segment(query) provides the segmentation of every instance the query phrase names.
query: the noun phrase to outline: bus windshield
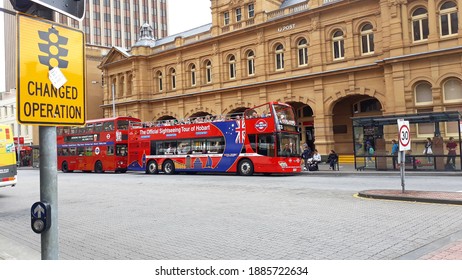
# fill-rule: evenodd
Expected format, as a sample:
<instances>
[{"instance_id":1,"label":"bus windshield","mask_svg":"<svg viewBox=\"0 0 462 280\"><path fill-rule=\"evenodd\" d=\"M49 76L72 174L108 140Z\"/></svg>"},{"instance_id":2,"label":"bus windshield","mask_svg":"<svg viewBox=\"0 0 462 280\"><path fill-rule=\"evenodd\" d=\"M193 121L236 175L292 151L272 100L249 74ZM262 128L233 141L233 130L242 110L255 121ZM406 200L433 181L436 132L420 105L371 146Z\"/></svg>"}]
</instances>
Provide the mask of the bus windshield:
<instances>
[{"instance_id":1,"label":"bus windshield","mask_svg":"<svg viewBox=\"0 0 462 280\"><path fill-rule=\"evenodd\" d=\"M296 126L295 116L292 107L282 104L274 104L274 110L275 110L278 121L280 124L287 125Z\"/></svg>"},{"instance_id":2,"label":"bus windshield","mask_svg":"<svg viewBox=\"0 0 462 280\"><path fill-rule=\"evenodd\" d=\"M280 133L278 139L278 155L284 157L296 157L300 155L299 146L299 138L298 134L296 134Z\"/></svg>"}]
</instances>

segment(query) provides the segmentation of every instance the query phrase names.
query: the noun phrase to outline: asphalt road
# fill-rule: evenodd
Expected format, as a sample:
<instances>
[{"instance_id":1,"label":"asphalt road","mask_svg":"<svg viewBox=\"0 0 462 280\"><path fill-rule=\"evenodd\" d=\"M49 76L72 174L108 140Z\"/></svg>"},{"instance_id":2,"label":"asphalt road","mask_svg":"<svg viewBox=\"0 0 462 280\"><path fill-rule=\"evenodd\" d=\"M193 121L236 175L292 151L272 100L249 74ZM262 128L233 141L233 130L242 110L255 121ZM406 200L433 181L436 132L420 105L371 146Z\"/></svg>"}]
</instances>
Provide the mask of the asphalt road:
<instances>
[{"instance_id":1,"label":"asphalt road","mask_svg":"<svg viewBox=\"0 0 462 280\"><path fill-rule=\"evenodd\" d=\"M462 206L363 199L355 196L359 190L374 189L401 188L399 176L354 176L338 177L328 174L321 176L261 176L243 177L232 175L148 175L138 173L114 174L62 173L58 172L59 259L142 260L213 259L217 260L234 259L239 260L254 259L363 260L396 259L408 255L419 258L414 252L431 247L452 236L460 236L462 229ZM19 184L14 188L0 189L0 259L40 259L40 236L32 232L30 225L30 206L39 199L39 170L19 170ZM407 176L406 189L417 190L462 191L461 177L423 176Z\"/></svg>"}]
</instances>

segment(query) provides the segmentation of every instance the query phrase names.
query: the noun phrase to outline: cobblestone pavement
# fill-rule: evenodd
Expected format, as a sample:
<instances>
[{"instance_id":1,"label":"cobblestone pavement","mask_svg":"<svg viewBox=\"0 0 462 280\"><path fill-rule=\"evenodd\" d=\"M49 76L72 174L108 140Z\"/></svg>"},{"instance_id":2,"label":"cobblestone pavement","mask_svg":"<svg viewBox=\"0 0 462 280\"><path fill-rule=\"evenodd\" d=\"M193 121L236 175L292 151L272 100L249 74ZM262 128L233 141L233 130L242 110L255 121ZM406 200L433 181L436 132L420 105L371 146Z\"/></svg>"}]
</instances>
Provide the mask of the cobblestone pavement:
<instances>
[{"instance_id":1,"label":"cobblestone pavement","mask_svg":"<svg viewBox=\"0 0 462 280\"><path fill-rule=\"evenodd\" d=\"M59 174L59 242L60 259L221 259L244 259L374 260L443 258L439 250L460 250L459 244L462 240L462 206L456 205L409 202L358 198L353 195L372 185L380 189L396 179L384 177L378 178L355 176L334 179L330 176L254 176L246 178L237 176L184 175L104 174ZM0 259L40 259L40 236L30 230L30 206L39 199L38 171L21 171L21 180L16 188L0 190ZM409 188L417 188L426 183L433 184L443 179L430 177L409 179ZM444 191L461 189L459 177L444 177ZM444 257L458 259L454 254Z\"/></svg>"}]
</instances>

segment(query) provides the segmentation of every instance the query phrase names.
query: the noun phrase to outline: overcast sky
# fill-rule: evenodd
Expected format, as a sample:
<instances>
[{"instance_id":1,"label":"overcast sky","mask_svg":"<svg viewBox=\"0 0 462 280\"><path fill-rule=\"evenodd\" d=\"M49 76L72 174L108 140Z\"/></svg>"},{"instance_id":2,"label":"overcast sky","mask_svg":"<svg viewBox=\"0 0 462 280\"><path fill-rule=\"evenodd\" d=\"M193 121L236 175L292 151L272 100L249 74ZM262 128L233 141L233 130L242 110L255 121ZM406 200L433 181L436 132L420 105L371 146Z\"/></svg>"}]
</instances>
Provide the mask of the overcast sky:
<instances>
[{"instance_id":1,"label":"overcast sky","mask_svg":"<svg viewBox=\"0 0 462 280\"><path fill-rule=\"evenodd\" d=\"M211 4L211 0L167 0L168 14L168 23L169 35L177 34L184 31L207 24L212 23L211 10L210 11Z\"/></svg>"}]
</instances>

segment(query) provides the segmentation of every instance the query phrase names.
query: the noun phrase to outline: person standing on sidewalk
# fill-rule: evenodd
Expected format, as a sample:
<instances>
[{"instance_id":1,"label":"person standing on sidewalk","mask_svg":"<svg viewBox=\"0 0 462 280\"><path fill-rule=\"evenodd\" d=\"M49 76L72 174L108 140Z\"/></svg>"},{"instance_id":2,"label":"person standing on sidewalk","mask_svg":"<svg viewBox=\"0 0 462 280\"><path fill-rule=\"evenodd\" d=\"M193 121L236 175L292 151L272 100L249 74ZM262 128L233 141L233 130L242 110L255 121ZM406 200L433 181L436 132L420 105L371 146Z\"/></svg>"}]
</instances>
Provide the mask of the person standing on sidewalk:
<instances>
[{"instance_id":1,"label":"person standing on sidewalk","mask_svg":"<svg viewBox=\"0 0 462 280\"><path fill-rule=\"evenodd\" d=\"M396 140L393 139L392 142L392 147L391 154L393 157L392 159L393 169L396 169L397 163L397 157L399 149L399 146Z\"/></svg>"},{"instance_id":2,"label":"person standing on sidewalk","mask_svg":"<svg viewBox=\"0 0 462 280\"><path fill-rule=\"evenodd\" d=\"M455 161L456 155L457 143L455 142L453 137L451 137L450 136L449 141L446 145L446 149L448 150L448 155L446 165L446 167L451 169L455 169ZM450 165L450 162L452 162L452 165Z\"/></svg>"},{"instance_id":3,"label":"person standing on sidewalk","mask_svg":"<svg viewBox=\"0 0 462 280\"><path fill-rule=\"evenodd\" d=\"M308 168L308 160L311 156L311 150L307 144L305 143L303 146L303 151L301 155L302 161L303 159L303 166L304 170L307 170Z\"/></svg>"},{"instance_id":4,"label":"person standing on sidewalk","mask_svg":"<svg viewBox=\"0 0 462 280\"><path fill-rule=\"evenodd\" d=\"M432 143L433 145L431 138L427 138L427 141L425 145L424 154L427 155L427 162L430 164L434 163L433 162L432 153L433 155L432 147Z\"/></svg>"},{"instance_id":5,"label":"person standing on sidewalk","mask_svg":"<svg viewBox=\"0 0 462 280\"><path fill-rule=\"evenodd\" d=\"M329 154L327 159L327 163L329 163L329 169L334 170L336 170L336 167L338 163L338 154L333 150L331 150Z\"/></svg>"}]
</instances>

